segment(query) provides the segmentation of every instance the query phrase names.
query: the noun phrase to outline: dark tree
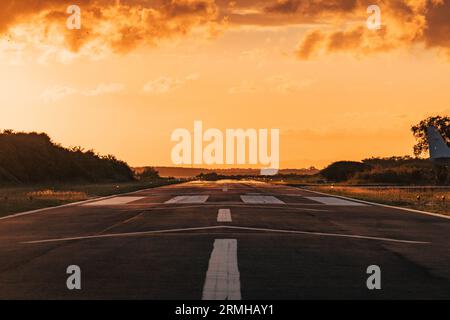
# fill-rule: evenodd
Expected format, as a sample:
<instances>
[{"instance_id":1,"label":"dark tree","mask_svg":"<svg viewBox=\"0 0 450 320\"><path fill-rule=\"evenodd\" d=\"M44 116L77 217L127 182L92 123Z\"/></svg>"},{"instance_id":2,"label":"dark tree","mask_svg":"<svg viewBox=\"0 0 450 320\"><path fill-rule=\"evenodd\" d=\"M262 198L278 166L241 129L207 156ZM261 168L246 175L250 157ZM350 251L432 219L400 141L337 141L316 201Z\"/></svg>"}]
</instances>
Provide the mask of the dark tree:
<instances>
[{"instance_id":1,"label":"dark tree","mask_svg":"<svg viewBox=\"0 0 450 320\"><path fill-rule=\"evenodd\" d=\"M151 167L146 167L142 172L140 175L141 180L142 179L151 180L155 180L160 179L159 173L155 168Z\"/></svg>"},{"instance_id":2,"label":"dark tree","mask_svg":"<svg viewBox=\"0 0 450 320\"><path fill-rule=\"evenodd\" d=\"M450 117L446 116L439 116L429 117L421 121L417 124L411 127L412 132L417 141L417 142L414 146L414 153L416 156L420 156L428 151L427 131L426 131L429 126L433 126L437 128L449 146L450 136Z\"/></svg>"},{"instance_id":3,"label":"dark tree","mask_svg":"<svg viewBox=\"0 0 450 320\"><path fill-rule=\"evenodd\" d=\"M211 181L216 181L225 178L225 176L218 175L216 172L212 172L210 173L201 173L196 177L200 179L200 180Z\"/></svg>"},{"instance_id":4,"label":"dark tree","mask_svg":"<svg viewBox=\"0 0 450 320\"><path fill-rule=\"evenodd\" d=\"M14 132L10 130L0 131L0 184L15 183L70 182L109 182L130 181L134 179L132 170L125 162L118 160L113 156L99 156L92 150L84 151L79 147L68 149L52 142L49 136L43 133L34 133Z\"/></svg>"},{"instance_id":5,"label":"dark tree","mask_svg":"<svg viewBox=\"0 0 450 320\"><path fill-rule=\"evenodd\" d=\"M329 181L339 182L348 180L360 172L363 172L370 169L370 165L361 162L347 161L338 161L340 162L335 162L330 165L324 169L320 171L320 175L324 177Z\"/></svg>"}]
</instances>

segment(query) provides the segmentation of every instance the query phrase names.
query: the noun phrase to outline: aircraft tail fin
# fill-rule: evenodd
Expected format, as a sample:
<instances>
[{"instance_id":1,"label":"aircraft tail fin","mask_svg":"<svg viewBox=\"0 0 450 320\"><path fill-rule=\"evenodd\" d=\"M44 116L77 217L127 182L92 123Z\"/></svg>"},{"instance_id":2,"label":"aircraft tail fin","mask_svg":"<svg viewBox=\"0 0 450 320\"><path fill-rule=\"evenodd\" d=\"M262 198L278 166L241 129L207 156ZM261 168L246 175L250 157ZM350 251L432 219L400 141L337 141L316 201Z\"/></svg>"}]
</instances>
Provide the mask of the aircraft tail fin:
<instances>
[{"instance_id":1,"label":"aircraft tail fin","mask_svg":"<svg viewBox=\"0 0 450 320\"><path fill-rule=\"evenodd\" d=\"M427 135L429 146L430 158L432 159L443 158L450 158L450 149L439 132L436 127L432 126L431 126L427 128Z\"/></svg>"}]
</instances>

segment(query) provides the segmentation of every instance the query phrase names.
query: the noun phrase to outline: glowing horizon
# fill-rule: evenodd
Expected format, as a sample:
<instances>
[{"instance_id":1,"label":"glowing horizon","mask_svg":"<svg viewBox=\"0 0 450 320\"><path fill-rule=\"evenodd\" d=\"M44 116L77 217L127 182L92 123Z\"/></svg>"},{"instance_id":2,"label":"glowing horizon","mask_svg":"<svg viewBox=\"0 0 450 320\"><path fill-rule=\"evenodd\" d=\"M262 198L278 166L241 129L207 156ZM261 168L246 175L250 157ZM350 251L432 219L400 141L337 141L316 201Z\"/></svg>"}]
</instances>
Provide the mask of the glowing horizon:
<instances>
[{"instance_id":1,"label":"glowing horizon","mask_svg":"<svg viewBox=\"0 0 450 320\"><path fill-rule=\"evenodd\" d=\"M290 0L268 2L260 0L231 1L211 0L135 1L78 1L82 16L81 30L66 30L67 3L55 0L33 1L6 1L0 3L0 87L0 129L45 132L55 141L65 146L81 146L105 154L111 154L133 166L171 166L171 133L178 128L193 129L194 120L203 121L205 128L232 129L280 129L280 168L323 167L334 161L393 156L412 155L414 140L409 127L429 115L450 115L450 19L450 1L430 0L377 1L382 13L382 29L369 31L365 26L368 15L366 9L371 2L338 0L309 2ZM215 167L256 167L249 165L214 166Z\"/></svg>"}]
</instances>

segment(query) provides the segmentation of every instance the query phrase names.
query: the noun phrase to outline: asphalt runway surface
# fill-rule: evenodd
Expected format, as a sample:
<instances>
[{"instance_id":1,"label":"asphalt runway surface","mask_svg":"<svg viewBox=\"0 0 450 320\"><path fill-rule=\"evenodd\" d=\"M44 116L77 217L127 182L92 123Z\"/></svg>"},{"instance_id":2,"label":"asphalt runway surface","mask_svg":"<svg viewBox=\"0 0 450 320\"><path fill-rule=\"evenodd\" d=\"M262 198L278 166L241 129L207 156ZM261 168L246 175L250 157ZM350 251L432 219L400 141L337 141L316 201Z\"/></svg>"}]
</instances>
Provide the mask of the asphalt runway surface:
<instances>
[{"instance_id":1,"label":"asphalt runway surface","mask_svg":"<svg viewBox=\"0 0 450 320\"><path fill-rule=\"evenodd\" d=\"M0 219L0 299L217 299L221 300L290 299L450 299L450 220L446 218L357 202L320 194L298 188L252 181L219 181L215 182L193 182L163 187ZM70 264L81 268L81 290L68 290L66 283L69 275L65 272ZM366 269L373 264L380 267L381 290L369 290L366 283L369 276Z\"/></svg>"}]
</instances>

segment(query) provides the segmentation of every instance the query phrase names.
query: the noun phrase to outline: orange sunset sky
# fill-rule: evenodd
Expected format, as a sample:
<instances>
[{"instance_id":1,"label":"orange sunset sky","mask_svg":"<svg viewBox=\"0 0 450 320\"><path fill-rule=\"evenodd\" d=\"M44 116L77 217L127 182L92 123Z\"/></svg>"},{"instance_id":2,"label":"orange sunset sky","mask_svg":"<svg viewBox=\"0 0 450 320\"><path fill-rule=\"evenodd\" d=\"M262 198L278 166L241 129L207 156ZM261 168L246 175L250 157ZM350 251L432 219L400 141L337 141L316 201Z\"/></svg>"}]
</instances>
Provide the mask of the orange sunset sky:
<instances>
[{"instance_id":1,"label":"orange sunset sky","mask_svg":"<svg viewBox=\"0 0 450 320\"><path fill-rule=\"evenodd\" d=\"M264 1L186 0L157 1L145 0L98 1L28 0L1 0L0 7L0 128L48 133L55 141L65 146L81 146L94 149L101 154L113 154L133 166L150 165L171 165L170 152L175 143L170 141L170 134L178 127L192 130L194 120L202 120L205 128L280 128L280 163L282 168L314 166L322 167L335 160L360 160L367 157L412 154L413 138L409 127L429 115L450 114L450 0L396 0L392 1L330 0L301 1L297 0ZM381 30L369 30L366 26L367 6L377 4L381 10ZM68 30L66 8L73 3L81 8L81 30Z\"/></svg>"}]
</instances>

